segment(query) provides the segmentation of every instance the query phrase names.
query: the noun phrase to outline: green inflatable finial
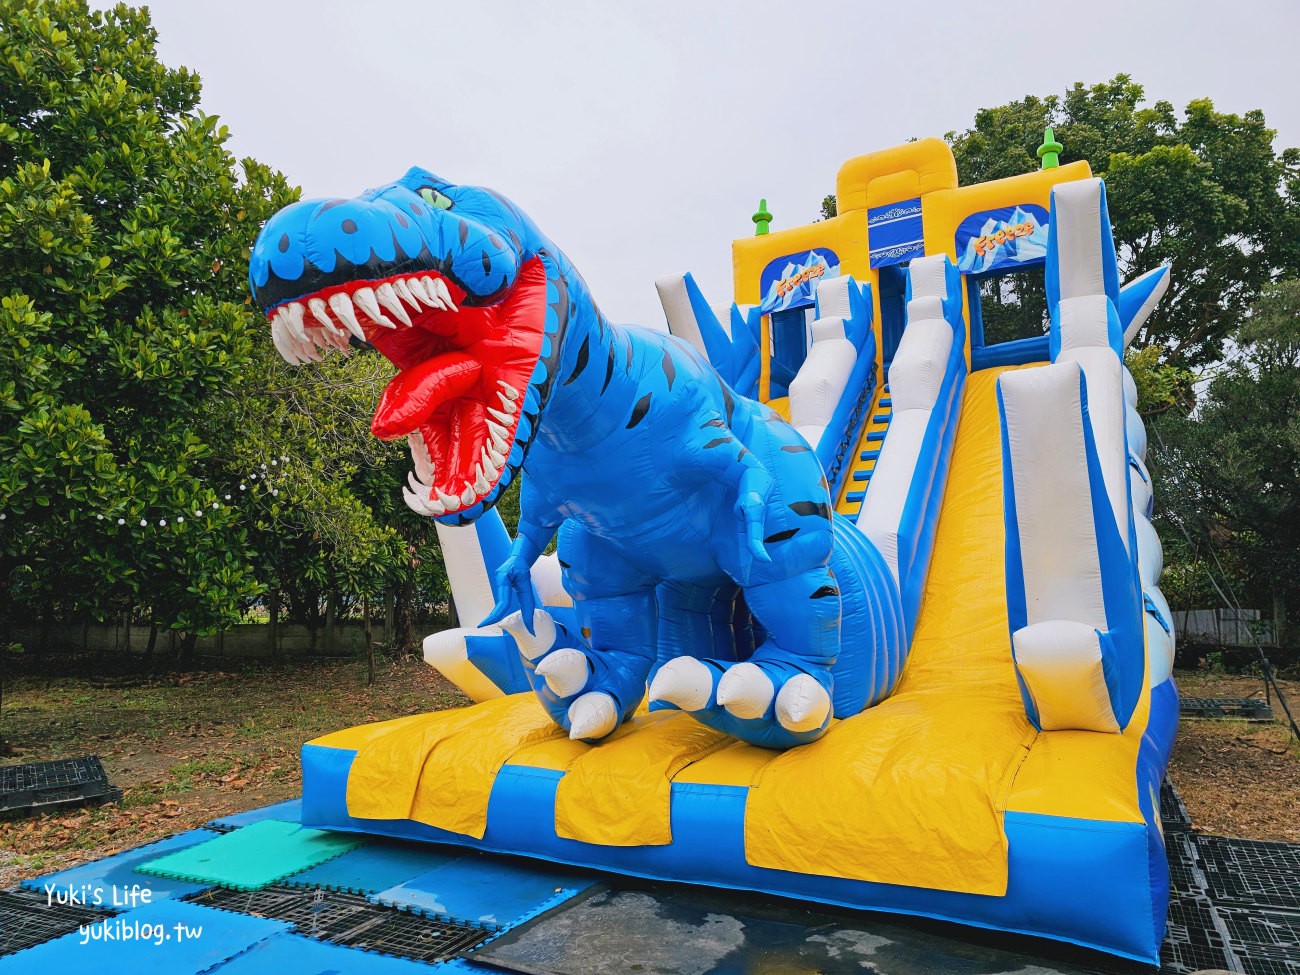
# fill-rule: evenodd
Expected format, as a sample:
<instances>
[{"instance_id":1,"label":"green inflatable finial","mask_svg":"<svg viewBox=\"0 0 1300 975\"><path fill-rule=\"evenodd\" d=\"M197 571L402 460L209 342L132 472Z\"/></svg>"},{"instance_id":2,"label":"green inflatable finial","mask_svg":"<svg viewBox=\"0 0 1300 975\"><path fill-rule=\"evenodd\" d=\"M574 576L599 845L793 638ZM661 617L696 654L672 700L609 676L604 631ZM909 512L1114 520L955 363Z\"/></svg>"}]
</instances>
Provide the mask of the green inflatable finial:
<instances>
[{"instance_id":1,"label":"green inflatable finial","mask_svg":"<svg viewBox=\"0 0 1300 975\"><path fill-rule=\"evenodd\" d=\"M1040 169L1058 168L1059 164L1059 154L1064 147L1055 140L1052 127L1046 127L1044 133L1044 140L1037 150L1037 155L1041 162Z\"/></svg>"},{"instance_id":2,"label":"green inflatable finial","mask_svg":"<svg viewBox=\"0 0 1300 975\"><path fill-rule=\"evenodd\" d=\"M756 226L756 236L769 234L769 224L773 219L773 215L767 210L766 203L766 198L760 200L760 206L757 212L753 214L752 219Z\"/></svg>"}]
</instances>

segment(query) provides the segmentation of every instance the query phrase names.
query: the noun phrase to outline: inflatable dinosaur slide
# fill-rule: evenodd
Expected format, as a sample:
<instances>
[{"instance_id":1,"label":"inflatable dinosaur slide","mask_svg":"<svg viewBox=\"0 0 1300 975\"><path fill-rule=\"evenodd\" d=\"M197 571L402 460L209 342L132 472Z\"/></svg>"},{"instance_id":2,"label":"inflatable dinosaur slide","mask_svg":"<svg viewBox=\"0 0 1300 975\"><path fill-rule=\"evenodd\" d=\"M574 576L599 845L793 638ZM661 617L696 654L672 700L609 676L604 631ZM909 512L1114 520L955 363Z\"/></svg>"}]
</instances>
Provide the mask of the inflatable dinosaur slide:
<instances>
[{"instance_id":1,"label":"inflatable dinosaur slide","mask_svg":"<svg viewBox=\"0 0 1300 975\"><path fill-rule=\"evenodd\" d=\"M1123 350L1168 286L1165 267L1120 285L1104 186L1082 162L961 188L948 146L932 138L848 161L837 176L838 217L771 233L765 211L755 236L734 242L735 305L713 308L688 274L658 280L669 332L610 323L568 259L514 203L490 190L453 184L421 169L353 198L297 202L270 219L254 247L249 278L280 353L293 364L359 346L382 354L397 367L373 414L376 437L408 440L414 467L403 493L415 515L436 519L461 627L427 637L424 655L477 704L339 731L303 746L304 825L473 847L653 878L748 889L851 907L914 914L1068 941L1154 964L1164 932L1168 878L1156 799L1177 724L1171 615L1157 585L1161 570L1142 426ZM1000 305L987 297L1008 274L1042 282L1043 333L989 343ZM493 505L519 479L519 527L511 539Z\"/></svg>"}]
</instances>

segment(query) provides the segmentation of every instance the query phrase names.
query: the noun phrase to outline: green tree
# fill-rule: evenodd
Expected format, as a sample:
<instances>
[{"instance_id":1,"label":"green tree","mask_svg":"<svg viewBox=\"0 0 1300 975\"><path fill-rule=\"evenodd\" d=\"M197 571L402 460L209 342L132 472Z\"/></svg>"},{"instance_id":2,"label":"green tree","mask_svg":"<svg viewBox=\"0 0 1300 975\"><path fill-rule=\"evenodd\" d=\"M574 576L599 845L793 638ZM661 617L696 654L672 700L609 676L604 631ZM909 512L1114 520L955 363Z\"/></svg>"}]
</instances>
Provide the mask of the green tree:
<instances>
[{"instance_id":1,"label":"green tree","mask_svg":"<svg viewBox=\"0 0 1300 975\"><path fill-rule=\"evenodd\" d=\"M267 606L275 614L282 606L316 631L331 600L338 613L363 600L378 607L399 599L394 615L408 624L396 642L398 652L410 652L418 635L412 632L417 603L441 604L447 600L448 586L432 521L410 512L398 491L412 465L405 441L387 444L370 435L371 413L393 371L392 365L377 352L363 351L346 360L332 353L314 365L294 369L276 358L226 397L208 403L204 425L213 430L213 448L242 468L256 468L265 456L288 458L276 471L277 496L257 508L252 543L263 582L269 587Z\"/></svg>"},{"instance_id":2,"label":"green tree","mask_svg":"<svg viewBox=\"0 0 1300 975\"><path fill-rule=\"evenodd\" d=\"M948 135L963 184L1002 178L1038 169L1036 150L1048 125L1062 144L1061 164L1085 158L1106 183L1122 278L1167 263L1172 265L1171 289L1142 330L1137 346L1160 345L1165 361L1187 369L1215 362L1246 310L1269 282L1300 267L1300 149L1273 150L1274 132L1257 109L1241 115L1217 111L1208 97L1191 101L1181 116L1167 100L1146 104L1144 88L1122 73L1109 82L1088 86L1078 83L1061 95L1034 96L976 113L973 128ZM997 299L1020 310L1007 312L1010 329L1024 331L1041 321L1044 307L1040 282L1019 275L1005 280Z\"/></svg>"},{"instance_id":3,"label":"green tree","mask_svg":"<svg viewBox=\"0 0 1300 975\"><path fill-rule=\"evenodd\" d=\"M1212 559L1216 553L1242 586L1239 596L1247 606L1271 606L1281 640L1286 638L1287 609L1300 595L1300 280L1292 279L1270 286L1232 336L1234 352L1209 383L1194 414L1187 416L1173 410L1152 425L1157 439L1151 462L1163 488L1158 500L1166 524L1165 537L1178 536L1185 529L1199 558Z\"/></svg>"},{"instance_id":4,"label":"green tree","mask_svg":"<svg viewBox=\"0 0 1300 975\"><path fill-rule=\"evenodd\" d=\"M201 419L204 408L269 359L263 329L246 300L246 249L261 222L297 195L278 174L248 158L238 163L224 148L227 130L197 109L201 87L195 74L161 65L147 11L120 6L98 13L77 0L8 0L0 6L0 519L0 616L51 608L101 615L147 601L159 623L186 632L187 642L230 623L258 589L246 505L227 503L224 496L243 475L232 457L215 456Z\"/></svg>"}]
</instances>

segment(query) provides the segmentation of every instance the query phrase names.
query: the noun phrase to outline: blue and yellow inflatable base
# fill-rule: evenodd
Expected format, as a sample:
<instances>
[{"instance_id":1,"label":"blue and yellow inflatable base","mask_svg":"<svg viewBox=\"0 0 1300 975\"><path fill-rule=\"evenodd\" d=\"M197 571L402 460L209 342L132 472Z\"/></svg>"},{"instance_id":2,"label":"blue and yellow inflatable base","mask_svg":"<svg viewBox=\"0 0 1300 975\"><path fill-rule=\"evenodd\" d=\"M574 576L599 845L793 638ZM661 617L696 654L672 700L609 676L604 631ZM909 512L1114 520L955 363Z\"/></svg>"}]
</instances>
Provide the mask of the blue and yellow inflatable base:
<instances>
[{"instance_id":1,"label":"blue and yellow inflatable base","mask_svg":"<svg viewBox=\"0 0 1300 975\"><path fill-rule=\"evenodd\" d=\"M1152 716L1140 750L1136 784L1142 815L1140 821L1108 821L1008 810L1001 819L1008 853L1005 894L998 896L752 866L746 856L746 809L751 787L724 783L673 781L670 794L671 843L659 845L600 846L562 836L556 820L557 794L567 772L528 764L505 764L492 782L482 837L450 831L408 818L364 819L349 815L347 783L359 750L318 742L303 746L304 794L303 825L464 846L501 853L518 854L643 877L765 892L847 907L911 914L1074 943L1147 963L1156 963L1164 931L1168 877L1156 797L1176 724L1177 696L1171 681L1152 693ZM938 866L959 875L968 864L959 857L946 864L912 863L918 882ZM835 870L835 837L825 837L826 870ZM857 809L864 829L871 829L870 803L863 801Z\"/></svg>"},{"instance_id":2,"label":"blue and yellow inflatable base","mask_svg":"<svg viewBox=\"0 0 1300 975\"><path fill-rule=\"evenodd\" d=\"M1178 696L1171 680L1143 689L1124 732L1037 731L1026 716L1010 654L1006 601L1002 463L995 387L1000 368L971 373L908 664L893 696L832 728L817 742L780 753L737 742L676 711L642 712L596 746L568 740L531 695L512 695L475 705L340 731L303 746L303 825L459 845L652 878L758 891L842 906L917 915L1069 942L1155 965L1164 933L1169 884L1157 799L1177 725Z\"/></svg>"}]
</instances>

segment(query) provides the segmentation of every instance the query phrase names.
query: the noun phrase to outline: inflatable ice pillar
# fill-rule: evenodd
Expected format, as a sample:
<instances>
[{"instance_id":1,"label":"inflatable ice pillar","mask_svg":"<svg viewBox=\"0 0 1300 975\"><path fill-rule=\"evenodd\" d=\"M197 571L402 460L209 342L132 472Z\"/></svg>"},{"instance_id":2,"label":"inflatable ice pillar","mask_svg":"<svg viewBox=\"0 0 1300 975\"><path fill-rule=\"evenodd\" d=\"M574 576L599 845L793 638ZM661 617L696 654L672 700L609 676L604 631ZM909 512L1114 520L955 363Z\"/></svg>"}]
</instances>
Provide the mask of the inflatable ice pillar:
<instances>
[{"instance_id":1,"label":"inflatable ice pillar","mask_svg":"<svg viewBox=\"0 0 1300 975\"><path fill-rule=\"evenodd\" d=\"M479 701L529 690L530 686L515 639L498 625L482 627L472 625L487 616L496 602L491 578L510 550L510 539L498 512L493 508L469 526L448 526L435 522L458 619L469 624L428 635L423 642L424 659L475 701ZM563 588L559 563L553 555L541 557L531 570L537 605L566 619L573 602Z\"/></svg>"},{"instance_id":2,"label":"inflatable ice pillar","mask_svg":"<svg viewBox=\"0 0 1300 975\"><path fill-rule=\"evenodd\" d=\"M1000 377L997 394L1002 428L1007 597L1013 656L1028 717L1041 730L1123 731L1131 716L1146 678L1143 602L1139 579L1153 588L1159 572L1159 543L1147 520L1149 481L1141 464L1146 440L1122 358L1125 338L1119 311L1120 291L1104 186L1098 178L1058 185L1053 191L1046 275L1052 365L1011 372ZM1144 479L1147 494L1130 487L1130 475ZM1169 675L1152 670L1153 686Z\"/></svg>"},{"instance_id":3,"label":"inflatable ice pillar","mask_svg":"<svg viewBox=\"0 0 1300 975\"><path fill-rule=\"evenodd\" d=\"M756 395L760 369L759 344L759 314L756 307L733 304L716 309L710 306L690 273L660 276L655 283L671 334L686 341L705 357L736 392L749 397Z\"/></svg>"}]
</instances>

